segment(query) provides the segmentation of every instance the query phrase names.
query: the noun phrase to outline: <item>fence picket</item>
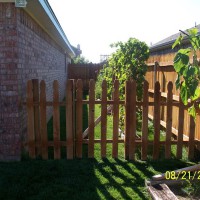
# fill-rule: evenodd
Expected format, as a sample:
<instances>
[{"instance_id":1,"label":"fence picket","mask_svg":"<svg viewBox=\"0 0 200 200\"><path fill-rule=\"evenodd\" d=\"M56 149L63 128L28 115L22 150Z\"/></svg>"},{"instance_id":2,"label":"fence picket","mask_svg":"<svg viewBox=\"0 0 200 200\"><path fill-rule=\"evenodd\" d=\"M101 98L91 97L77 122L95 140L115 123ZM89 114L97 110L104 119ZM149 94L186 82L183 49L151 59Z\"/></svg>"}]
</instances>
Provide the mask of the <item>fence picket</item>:
<instances>
[{"instance_id":1,"label":"fence picket","mask_svg":"<svg viewBox=\"0 0 200 200\"><path fill-rule=\"evenodd\" d=\"M135 158L136 142L135 144L136 136L136 120L137 122L136 117L136 83L135 81L131 81L130 83L131 87L130 86L131 90L131 94L130 99L131 97L130 106L130 111L129 109L130 115L130 127L129 144L129 158L130 160L134 160Z\"/></svg>"},{"instance_id":2,"label":"fence picket","mask_svg":"<svg viewBox=\"0 0 200 200\"><path fill-rule=\"evenodd\" d=\"M148 91L149 85L147 81L144 82L143 91L143 101L142 118L142 145L141 158L142 160L146 160L147 158L148 140L148 100L149 96L148 95Z\"/></svg>"},{"instance_id":3,"label":"fence picket","mask_svg":"<svg viewBox=\"0 0 200 200\"><path fill-rule=\"evenodd\" d=\"M58 82L56 79L53 83L53 128L54 144L54 159L60 159L60 120L59 103L59 89Z\"/></svg>"},{"instance_id":4,"label":"fence picket","mask_svg":"<svg viewBox=\"0 0 200 200\"><path fill-rule=\"evenodd\" d=\"M131 94L130 81L126 81L125 90L125 136L124 140L125 144L125 159L129 160L129 148L130 132L130 127L131 123L130 118L130 111L129 113L130 109L131 99Z\"/></svg>"},{"instance_id":5,"label":"fence picket","mask_svg":"<svg viewBox=\"0 0 200 200\"><path fill-rule=\"evenodd\" d=\"M82 158L82 123L83 125L82 118L83 113L82 106L82 96L83 94L82 89L83 87L82 80L79 79L77 82L76 99L77 99L76 106L76 157L78 158Z\"/></svg>"},{"instance_id":6,"label":"fence picket","mask_svg":"<svg viewBox=\"0 0 200 200\"><path fill-rule=\"evenodd\" d=\"M168 84L167 102L167 113L166 130L166 139L165 154L165 158L167 159L171 158L171 145L172 129L172 109L173 95L172 91L173 89L173 85L171 81Z\"/></svg>"},{"instance_id":7,"label":"fence picket","mask_svg":"<svg viewBox=\"0 0 200 200\"><path fill-rule=\"evenodd\" d=\"M66 91L66 145L66 151L67 159L73 159L73 151L74 147L73 136L73 82L72 80L68 80L67 82Z\"/></svg>"},{"instance_id":8,"label":"fence picket","mask_svg":"<svg viewBox=\"0 0 200 200\"><path fill-rule=\"evenodd\" d=\"M179 118L178 127L178 136L177 141L178 139L177 146L177 153L176 155L178 159L181 159L182 158L182 154L183 140L183 135L184 119L184 105L180 97L179 100L179 111L178 118L179 116L178 120Z\"/></svg>"},{"instance_id":9,"label":"fence picket","mask_svg":"<svg viewBox=\"0 0 200 200\"><path fill-rule=\"evenodd\" d=\"M158 159L159 155L160 141L160 103L161 95L160 88L160 84L161 83L157 82L155 84L154 102L154 134L153 151L153 159Z\"/></svg>"},{"instance_id":10,"label":"fence picket","mask_svg":"<svg viewBox=\"0 0 200 200\"><path fill-rule=\"evenodd\" d=\"M40 126L41 142L41 154L43 159L47 160L48 158L48 154L47 137L47 128L46 111L46 85L44 80L42 80L40 84Z\"/></svg>"},{"instance_id":11,"label":"fence picket","mask_svg":"<svg viewBox=\"0 0 200 200\"><path fill-rule=\"evenodd\" d=\"M189 131L190 129L189 136L189 141L188 146L189 150L188 153L188 157L189 159L193 159L194 157L194 151L195 145L194 141L195 133L195 122L193 117L191 115L190 117L190 127Z\"/></svg>"},{"instance_id":12,"label":"fence picket","mask_svg":"<svg viewBox=\"0 0 200 200\"><path fill-rule=\"evenodd\" d=\"M88 151L88 156L89 158L93 158L94 156L94 129L95 125L94 121L95 105L95 81L91 79L89 85L89 127L88 125L89 129L89 134Z\"/></svg>"},{"instance_id":13,"label":"fence picket","mask_svg":"<svg viewBox=\"0 0 200 200\"><path fill-rule=\"evenodd\" d=\"M27 100L26 98L27 104L27 122L28 140L28 144L29 156L34 159L36 157L35 146L35 139L34 122L34 113L33 96L33 87L32 82L30 79L27 83Z\"/></svg>"},{"instance_id":14,"label":"fence picket","mask_svg":"<svg viewBox=\"0 0 200 200\"><path fill-rule=\"evenodd\" d=\"M107 84L105 80L103 80L102 85L102 96L101 113L101 157L104 158L106 157L106 141L107 135L106 137L107 133Z\"/></svg>"},{"instance_id":15,"label":"fence picket","mask_svg":"<svg viewBox=\"0 0 200 200\"><path fill-rule=\"evenodd\" d=\"M36 147L36 156L39 156L41 154L41 150L40 148L41 144L40 144L41 142L39 126L39 106L38 104L34 106L34 123L35 139L35 143L37 144ZM39 102L39 80L37 79L32 79L33 87L33 100L36 104L37 103Z\"/></svg>"},{"instance_id":16,"label":"fence picket","mask_svg":"<svg viewBox=\"0 0 200 200\"><path fill-rule=\"evenodd\" d=\"M112 157L114 158L118 158L118 135L119 119L119 81L117 80L114 81L114 86L113 101L114 101L113 108L113 140Z\"/></svg>"}]
</instances>

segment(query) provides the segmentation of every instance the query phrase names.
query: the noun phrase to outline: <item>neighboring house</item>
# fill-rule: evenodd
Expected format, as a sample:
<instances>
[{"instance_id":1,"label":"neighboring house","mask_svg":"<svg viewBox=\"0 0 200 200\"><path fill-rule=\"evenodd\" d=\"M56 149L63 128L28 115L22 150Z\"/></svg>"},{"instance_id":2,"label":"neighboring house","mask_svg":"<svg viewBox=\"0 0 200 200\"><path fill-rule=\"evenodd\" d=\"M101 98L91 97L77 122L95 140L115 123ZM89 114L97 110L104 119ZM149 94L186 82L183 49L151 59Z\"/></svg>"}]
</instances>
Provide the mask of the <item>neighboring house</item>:
<instances>
[{"instance_id":1,"label":"neighboring house","mask_svg":"<svg viewBox=\"0 0 200 200\"><path fill-rule=\"evenodd\" d=\"M150 47L150 57L148 61L148 63L152 63L157 61L158 62L169 62L173 61L174 56L177 51L178 51L179 47L172 49L172 46L175 41L180 35L181 33L184 37L185 35L180 32L175 34L174 34L156 43ZM182 48L189 47L189 41L187 37L187 35L183 40L181 47ZM195 27L198 29L199 33L200 31L200 24ZM183 30L183 31L187 33L187 30Z\"/></svg>"},{"instance_id":2,"label":"neighboring house","mask_svg":"<svg viewBox=\"0 0 200 200\"><path fill-rule=\"evenodd\" d=\"M25 8L19 8L15 7L15 0L0 0L0 160L20 160L22 142L27 138L26 117L26 106L20 106L20 103L26 100L26 86L27 80L34 79L45 80L47 85L47 100L52 100L52 86L53 80L58 80L60 88L60 99L64 98L65 88L68 72L68 64L75 55L74 51L69 42L58 21L47 0L29 0ZM48 119L51 115L50 110L47 111Z\"/></svg>"},{"instance_id":3,"label":"neighboring house","mask_svg":"<svg viewBox=\"0 0 200 200\"><path fill-rule=\"evenodd\" d=\"M77 47L72 46L72 48L76 55L75 57L81 56L82 52L81 48L80 50L80 45L78 43Z\"/></svg>"}]
</instances>

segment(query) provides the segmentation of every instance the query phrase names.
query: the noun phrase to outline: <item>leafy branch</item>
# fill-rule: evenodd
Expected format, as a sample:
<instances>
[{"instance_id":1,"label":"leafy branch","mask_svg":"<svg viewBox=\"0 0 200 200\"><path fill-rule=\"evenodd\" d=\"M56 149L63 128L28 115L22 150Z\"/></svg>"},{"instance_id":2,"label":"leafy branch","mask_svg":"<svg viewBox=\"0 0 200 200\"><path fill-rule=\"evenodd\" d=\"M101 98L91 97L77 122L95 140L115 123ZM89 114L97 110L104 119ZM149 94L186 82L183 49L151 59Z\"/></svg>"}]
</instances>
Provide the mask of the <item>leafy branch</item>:
<instances>
[{"instance_id":1,"label":"leafy branch","mask_svg":"<svg viewBox=\"0 0 200 200\"><path fill-rule=\"evenodd\" d=\"M180 89L180 95L184 105L188 105L189 101L190 102L190 106L188 109L189 114L196 118L196 110L200 107L199 103L200 97L200 89L199 85L200 81L200 75L199 62L197 58L197 51L200 50L200 35L198 34L198 30L199 29L196 28L188 30L188 34L182 31L179 31L182 33L187 36L188 39L191 45L191 47L183 49L180 49L177 53L174 59L174 68L177 73L177 78L175 83L177 89ZM181 44L184 38L181 34L174 43L172 47L173 48L177 47L176 46ZM193 53L192 62L190 62L190 57L191 53Z\"/></svg>"}]
</instances>

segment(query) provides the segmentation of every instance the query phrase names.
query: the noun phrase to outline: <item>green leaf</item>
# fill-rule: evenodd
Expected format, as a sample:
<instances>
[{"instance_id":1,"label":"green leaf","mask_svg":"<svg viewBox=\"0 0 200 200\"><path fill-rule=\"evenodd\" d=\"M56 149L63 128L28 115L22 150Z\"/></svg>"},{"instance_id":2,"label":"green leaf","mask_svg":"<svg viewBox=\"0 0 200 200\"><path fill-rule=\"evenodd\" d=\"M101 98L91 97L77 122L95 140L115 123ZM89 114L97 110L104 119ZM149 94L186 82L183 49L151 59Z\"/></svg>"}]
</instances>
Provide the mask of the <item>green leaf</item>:
<instances>
[{"instance_id":1,"label":"green leaf","mask_svg":"<svg viewBox=\"0 0 200 200\"><path fill-rule=\"evenodd\" d=\"M177 89L179 89L181 85L180 80L180 75L178 74L175 82L176 88Z\"/></svg>"},{"instance_id":2,"label":"green leaf","mask_svg":"<svg viewBox=\"0 0 200 200\"><path fill-rule=\"evenodd\" d=\"M196 99L200 98L200 87L197 87L195 91L195 93L193 97L192 98L193 101L198 100Z\"/></svg>"},{"instance_id":3,"label":"green leaf","mask_svg":"<svg viewBox=\"0 0 200 200\"><path fill-rule=\"evenodd\" d=\"M178 73L182 70L184 69L181 69L186 67L187 64L188 66L189 60L189 54L191 51L189 48L187 49L183 49L179 50L174 59L174 67L176 72Z\"/></svg>"},{"instance_id":4,"label":"green leaf","mask_svg":"<svg viewBox=\"0 0 200 200\"><path fill-rule=\"evenodd\" d=\"M190 94L191 98L195 95L195 92L198 86L198 80L194 79L193 79L189 81L189 84L187 84Z\"/></svg>"},{"instance_id":5,"label":"green leaf","mask_svg":"<svg viewBox=\"0 0 200 200\"><path fill-rule=\"evenodd\" d=\"M180 90L181 98L182 100L184 105L187 105L188 101L188 91L185 83L184 81L181 87L181 92Z\"/></svg>"},{"instance_id":6,"label":"green leaf","mask_svg":"<svg viewBox=\"0 0 200 200\"><path fill-rule=\"evenodd\" d=\"M183 60L181 61L185 64L188 64L189 60L189 55L191 51L191 49L189 48L185 48L187 49L180 49L175 57L174 61L175 63L180 61L178 60Z\"/></svg>"},{"instance_id":7,"label":"green leaf","mask_svg":"<svg viewBox=\"0 0 200 200\"><path fill-rule=\"evenodd\" d=\"M194 103L192 106L188 108L188 113L194 118L196 118L196 110L194 106Z\"/></svg>"},{"instance_id":8,"label":"green leaf","mask_svg":"<svg viewBox=\"0 0 200 200\"><path fill-rule=\"evenodd\" d=\"M173 49L178 45L180 45L183 38L183 36L181 34L176 40L172 46L172 50Z\"/></svg>"},{"instance_id":9,"label":"green leaf","mask_svg":"<svg viewBox=\"0 0 200 200\"><path fill-rule=\"evenodd\" d=\"M190 65L188 66L187 66L183 72L183 76L188 78L194 75L195 73L195 68Z\"/></svg>"},{"instance_id":10,"label":"green leaf","mask_svg":"<svg viewBox=\"0 0 200 200\"><path fill-rule=\"evenodd\" d=\"M188 30L187 30L190 36L196 36L198 32L198 29L197 28L193 28Z\"/></svg>"}]
</instances>

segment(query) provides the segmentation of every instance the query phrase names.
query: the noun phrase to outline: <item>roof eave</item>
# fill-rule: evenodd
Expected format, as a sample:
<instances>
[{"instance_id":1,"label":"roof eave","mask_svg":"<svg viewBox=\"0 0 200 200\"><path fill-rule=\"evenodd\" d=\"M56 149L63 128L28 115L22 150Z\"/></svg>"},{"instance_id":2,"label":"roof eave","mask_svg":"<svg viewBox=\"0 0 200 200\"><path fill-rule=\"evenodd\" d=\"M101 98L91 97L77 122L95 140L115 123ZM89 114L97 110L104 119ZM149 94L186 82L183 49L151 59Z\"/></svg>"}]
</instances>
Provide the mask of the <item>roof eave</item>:
<instances>
[{"instance_id":1,"label":"roof eave","mask_svg":"<svg viewBox=\"0 0 200 200\"><path fill-rule=\"evenodd\" d=\"M172 48L172 46L176 40L177 39L173 40L160 44L159 44L155 46L150 47L150 52L154 52L170 48ZM187 37L185 38L184 38L182 42L183 44L187 44L189 41Z\"/></svg>"},{"instance_id":2,"label":"roof eave","mask_svg":"<svg viewBox=\"0 0 200 200\"><path fill-rule=\"evenodd\" d=\"M56 17L47 0L39 0L40 3L46 13L56 29L60 35L64 43L67 48L68 51L66 52L72 57L76 56L75 55L75 53L72 48L61 26Z\"/></svg>"},{"instance_id":3,"label":"roof eave","mask_svg":"<svg viewBox=\"0 0 200 200\"><path fill-rule=\"evenodd\" d=\"M24 8L23 9L30 14L33 19L36 20L39 25L52 37L57 44L59 44L65 52L66 53L72 58L75 57L75 53L72 48L63 30L56 17L47 0L27 0L27 6ZM5 3L10 3L10 2L14 3L16 1L14 0L0 0L0 2Z\"/></svg>"}]
</instances>

